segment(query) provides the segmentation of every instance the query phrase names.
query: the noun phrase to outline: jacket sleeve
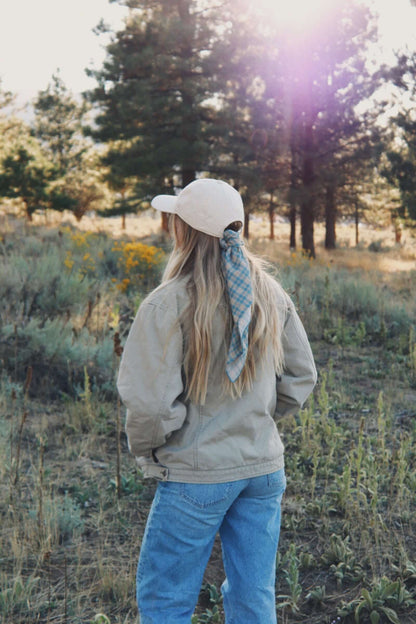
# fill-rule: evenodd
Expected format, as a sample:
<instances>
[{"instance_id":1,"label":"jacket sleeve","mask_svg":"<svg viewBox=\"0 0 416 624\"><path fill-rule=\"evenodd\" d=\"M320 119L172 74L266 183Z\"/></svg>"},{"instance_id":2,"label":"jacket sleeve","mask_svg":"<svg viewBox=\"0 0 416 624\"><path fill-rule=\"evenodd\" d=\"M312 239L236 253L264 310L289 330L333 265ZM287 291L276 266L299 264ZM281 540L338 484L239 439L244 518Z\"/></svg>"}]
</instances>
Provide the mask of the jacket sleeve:
<instances>
[{"instance_id":1,"label":"jacket sleeve","mask_svg":"<svg viewBox=\"0 0 416 624\"><path fill-rule=\"evenodd\" d=\"M181 427L186 417L186 407L181 397L184 390L182 376L182 333L174 311L167 307L144 301L140 307L125 344L119 370L117 386L121 398L127 409L126 428L129 450L135 457L150 457L153 450L164 444L171 433Z\"/></svg>"},{"instance_id":2,"label":"jacket sleeve","mask_svg":"<svg viewBox=\"0 0 416 624\"><path fill-rule=\"evenodd\" d=\"M295 413L302 407L315 386L317 379L317 373L311 348L304 328L292 302L290 302L282 335L284 358L284 368L283 373L277 381L277 401L275 413L276 419Z\"/></svg>"}]
</instances>

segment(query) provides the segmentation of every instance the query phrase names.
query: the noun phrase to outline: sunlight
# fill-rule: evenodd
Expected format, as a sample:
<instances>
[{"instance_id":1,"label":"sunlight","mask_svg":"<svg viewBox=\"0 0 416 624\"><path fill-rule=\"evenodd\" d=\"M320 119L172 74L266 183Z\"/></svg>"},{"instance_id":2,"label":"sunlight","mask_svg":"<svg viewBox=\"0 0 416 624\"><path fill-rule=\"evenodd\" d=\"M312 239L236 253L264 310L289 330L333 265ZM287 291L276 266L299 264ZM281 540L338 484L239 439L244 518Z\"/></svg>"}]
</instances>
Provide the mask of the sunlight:
<instances>
[{"instance_id":1,"label":"sunlight","mask_svg":"<svg viewBox=\"0 0 416 624\"><path fill-rule=\"evenodd\" d=\"M328 9L334 4L334 0L261 0L262 8L269 14L271 19L281 27L289 29L294 32L298 32L313 29Z\"/></svg>"}]
</instances>

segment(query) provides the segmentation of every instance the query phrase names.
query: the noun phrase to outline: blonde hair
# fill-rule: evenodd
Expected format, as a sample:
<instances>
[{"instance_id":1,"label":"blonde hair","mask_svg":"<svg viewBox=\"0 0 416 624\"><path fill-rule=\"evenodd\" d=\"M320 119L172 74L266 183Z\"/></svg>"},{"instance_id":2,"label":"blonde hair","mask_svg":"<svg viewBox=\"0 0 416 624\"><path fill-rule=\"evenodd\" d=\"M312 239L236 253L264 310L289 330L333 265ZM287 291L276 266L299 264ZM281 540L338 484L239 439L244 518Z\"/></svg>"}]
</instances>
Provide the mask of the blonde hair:
<instances>
[{"instance_id":1,"label":"blonde hair","mask_svg":"<svg viewBox=\"0 0 416 624\"><path fill-rule=\"evenodd\" d=\"M222 267L219 239L196 230L187 224L175 214L171 222L175 244L163 276L163 282L182 277L190 277L187 286L190 298L189 304L180 320L184 327L185 339L184 367L187 397L194 403L204 404L207 392L212 348L211 334L214 316L221 301L226 299L225 340L229 345L232 328L232 319ZM233 384L227 377L224 364L223 390L232 397L241 396L244 390L251 388L258 366L262 361L268 348L272 347L274 367L277 375L281 375L283 368L283 349L280 341L281 331L281 317L276 298L276 286L282 290L285 302L287 296L275 280L265 270L266 264L243 247L243 252L249 261L253 290L252 320L250 324L248 350L245 365L238 379Z\"/></svg>"}]
</instances>

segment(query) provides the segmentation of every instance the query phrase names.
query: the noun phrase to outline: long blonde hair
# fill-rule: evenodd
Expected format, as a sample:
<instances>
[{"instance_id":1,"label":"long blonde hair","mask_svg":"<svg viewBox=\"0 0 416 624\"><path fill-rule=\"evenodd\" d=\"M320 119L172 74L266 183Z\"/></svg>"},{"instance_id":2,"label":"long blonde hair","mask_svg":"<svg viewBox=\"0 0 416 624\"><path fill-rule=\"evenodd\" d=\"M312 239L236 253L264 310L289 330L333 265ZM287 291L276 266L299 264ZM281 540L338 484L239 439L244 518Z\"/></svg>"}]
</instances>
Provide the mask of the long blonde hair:
<instances>
[{"instance_id":1,"label":"long blonde hair","mask_svg":"<svg viewBox=\"0 0 416 624\"><path fill-rule=\"evenodd\" d=\"M185 339L184 367L187 397L194 403L204 404L207 392L209 371L211 361L212 341L211 334L214 316L219 305L225 296L226 302L226 323L225 338L228 346L232 329L232 319L222 267L219 239L196 230L187 224L175 214L170 222L175 244L163 276L163 282L182 277L189 277L187 287L190 298L190 302L181 319L184 327ZM276 300L276 282L265 270L266 264L243 247L243 252L249 261L253 290L252 320L250 324L248 350L245 365L238 379L233 384L228 378L224 370L223 388L226 394L233 397L240 396L245 389L250 389L256 374L257 367L263 359L267 349L271 347L276 375L281 374L283 369L283 351L280 339L282 318ZM286 301L285 293L282 300Z\"/></svg>"}]
</instances>

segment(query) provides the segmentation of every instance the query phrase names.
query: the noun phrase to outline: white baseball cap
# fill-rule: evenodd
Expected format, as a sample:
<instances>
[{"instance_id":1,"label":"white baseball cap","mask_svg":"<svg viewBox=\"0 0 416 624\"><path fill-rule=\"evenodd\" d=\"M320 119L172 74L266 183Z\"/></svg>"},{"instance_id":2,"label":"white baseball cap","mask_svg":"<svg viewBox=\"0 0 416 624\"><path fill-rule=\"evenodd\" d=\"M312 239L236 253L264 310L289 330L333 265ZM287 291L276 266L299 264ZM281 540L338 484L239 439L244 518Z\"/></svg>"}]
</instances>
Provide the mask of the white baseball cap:
<instances>
[{"instance_id":1,"label":"white baseball cap","mask_svg":"<svg viewBox=\"0 0 416 624\"><path fill-rule=\"evenodd\" d=\"M178 215L189 225L197 230L215 237L221 238L225 229L232 223L238 221L244 224L244 210L242 198L238 191L224 181L208 178L202 178L189 183L177 196L171 195L159 195L153 198L151 205L159 211Z\"/></svg>"}]
</instances>

